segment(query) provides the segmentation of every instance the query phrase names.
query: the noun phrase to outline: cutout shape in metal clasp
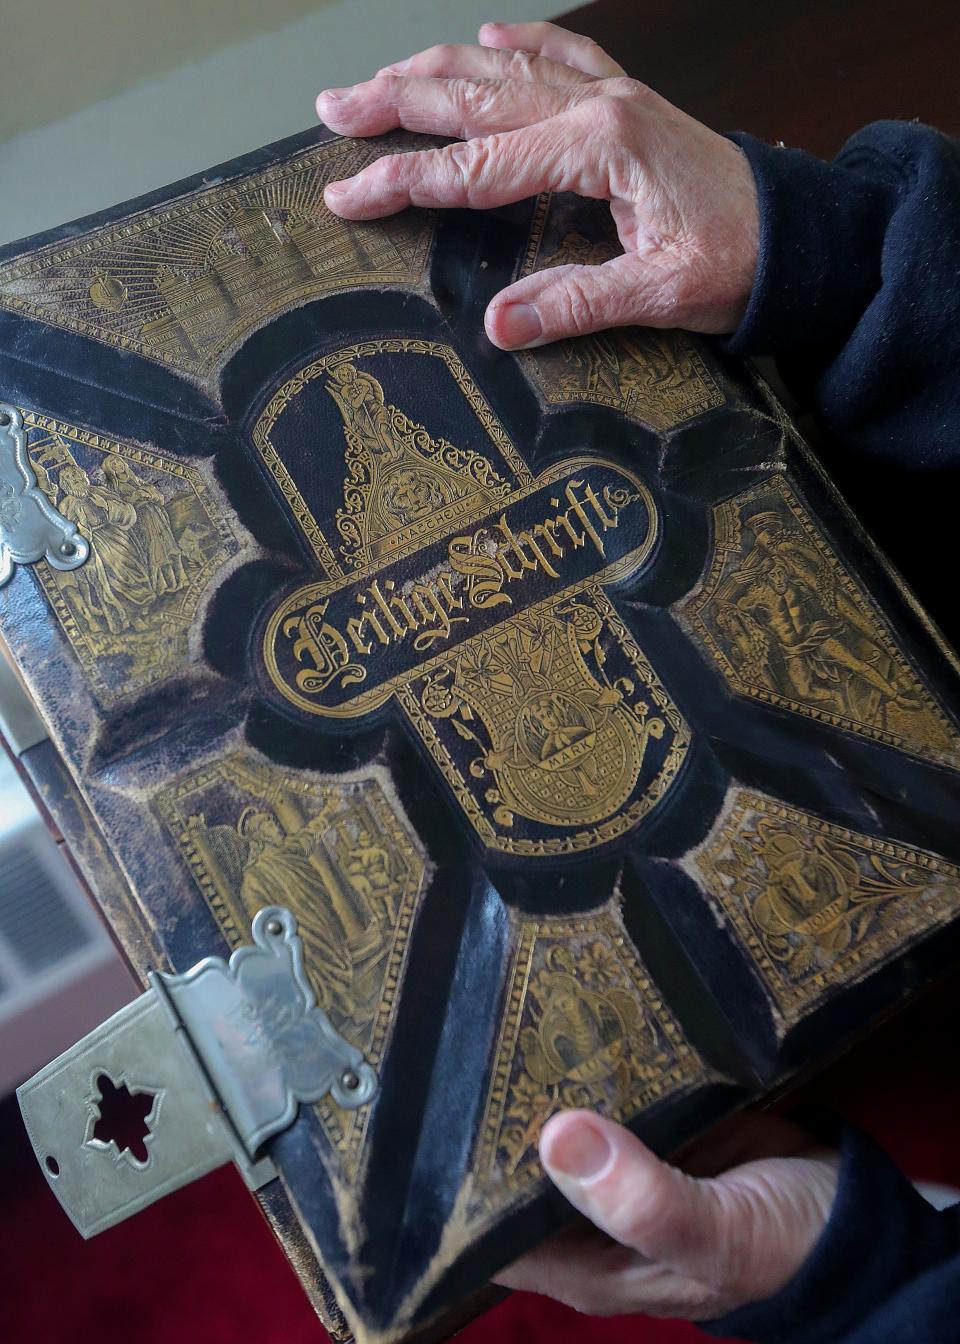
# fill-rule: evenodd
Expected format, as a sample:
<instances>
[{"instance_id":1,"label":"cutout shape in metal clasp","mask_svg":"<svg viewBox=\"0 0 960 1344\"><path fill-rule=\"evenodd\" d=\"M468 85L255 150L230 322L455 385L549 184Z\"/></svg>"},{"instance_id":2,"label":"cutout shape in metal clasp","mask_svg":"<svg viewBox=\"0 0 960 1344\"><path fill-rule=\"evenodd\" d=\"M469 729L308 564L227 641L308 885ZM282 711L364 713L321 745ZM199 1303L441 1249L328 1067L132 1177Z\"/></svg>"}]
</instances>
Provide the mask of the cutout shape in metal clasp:
<instances>
[{"instance_id":1,"label":"cutout shape in metal clasp","mask_svg":"<svg viewBox=\"0 0 960 1344\"><path fill-rule=\"evenodd\" d=\"M89 542L78 534L76 526L61 515L40 489L28 456L26 437L20 412L10 404L0 403L0 587L11 578L16 564L33 563L44 558L53 568L64 571L76 569L87 560L90 550Z\"/></svg>"},{"instance_id":2,"label":"cutout shape in metal clasp","mask_svg":"<svg viewBox=\"0 0 960 1344\"><path fill-rule=\"evenodd\" d=\"M294 1122L299 1106L330 1094L341 1107L352 1109L371 1102L379 1086L377 1075L360 1050L340 1035L317 1004L304 970L302 945L292 914L279 906L259 910L252 923L252 944L235 950L228 961L210 956L182 975L159 972L150 975L150 988L18 1089L18 1099L33 1149L59 1202L85 1237L92 1236L211 1170L232 1160L252 1189L277 1176L263 1143Z\"/></svg>"}]
</instances>

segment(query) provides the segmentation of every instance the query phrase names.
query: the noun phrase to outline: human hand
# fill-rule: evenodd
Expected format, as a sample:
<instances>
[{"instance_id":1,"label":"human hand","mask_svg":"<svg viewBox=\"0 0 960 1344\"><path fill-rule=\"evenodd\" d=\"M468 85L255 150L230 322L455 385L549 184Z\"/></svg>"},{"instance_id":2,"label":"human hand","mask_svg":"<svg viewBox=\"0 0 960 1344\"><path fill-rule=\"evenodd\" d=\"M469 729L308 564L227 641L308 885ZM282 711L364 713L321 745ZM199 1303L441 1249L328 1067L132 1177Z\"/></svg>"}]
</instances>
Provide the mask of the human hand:
<instances>
[{"instance_id":1,"label":"human hand","mask_svg":"<svg viewBox=\"0 0 960 1344\"><path fill-rule=\"evenodd\" d=\"M332 129L349 136L369 136L398 127L459 138L445 147L382 157L351 178L327 185L324 201L336 215L363 221L393 214L407 206L493 208L545 191L568 191L609 202L625 255L595 266L565 265L528 275L499 293L489 304L485 320L487 335L501 349L523 348L615 326L638 324L719 333L733 331L743 315L756 271L759 221L753 172L739 147L681 112L643 84L626 77L621 67L588 39L547 23L483 24L479 46L438 46L384 69L368 82L319 94L317 113Z\"/></svg>"},{"instance_id":2,"label":"human hand","mask_svg":"<svg viewBox=\"0 0 960 1344\"><path fill-rule=\"evenodd\" d=\"M684 1171L659 1160L626 1129L588 1111L568 1111L553 1117L544 1128L539 1147L544 1167L561 1192L594 1226L580 1223L541 1245L496 1277L501 1286L543 1293L591 1315L641 1313L706 1321L777 1293L797 1272L825 1226L836 1192L838 1155L814 1148L808 1134L786 1121L752 1114L737 1117L685 1154Z\"/></svg>"}]
</instances>

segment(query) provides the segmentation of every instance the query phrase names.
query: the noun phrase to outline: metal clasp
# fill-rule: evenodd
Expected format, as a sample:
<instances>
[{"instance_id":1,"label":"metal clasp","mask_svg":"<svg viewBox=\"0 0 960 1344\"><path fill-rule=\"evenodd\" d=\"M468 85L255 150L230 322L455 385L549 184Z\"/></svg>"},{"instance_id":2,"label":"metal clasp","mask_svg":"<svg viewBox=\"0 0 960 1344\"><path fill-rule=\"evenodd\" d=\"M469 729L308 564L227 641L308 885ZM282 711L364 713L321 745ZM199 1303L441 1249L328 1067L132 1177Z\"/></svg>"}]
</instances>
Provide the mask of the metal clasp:
<instances>
[{"instance_id":1,"label":"metal clasp","mask_svg":"<svg viewBox=\"0 0 960 1344\"><path fill-rule=\"evenodd\" d=\"M76 569L86 561L90 552L89 542L78 534L76 525L65 518L50 502L39 487L28 456L26 436L20 412L11 405L0 402L0 587L11 578L16 564L32 563L44 558L53 568L64 571Z\"/></svg>"},{"instance_id":2,"label":"metal clasp","mask_svg":"<svg viewBox=\"0 0 960 1344\"><path fill-rule=\"evenodd\" d=\"M266 1140L291 1124L301 1103L314 1102L329 1093L340 1106L352 1109L371 1102L378 1089L377 1075L358 1049L340 1036L316 1002L304 972L302 946L292 914L281 907L260 909L252 924L253 944L234 951L228 963L218 957L206 958L184 974L150 973L150 989L17 1089L22 1115L37 1157L57 1198L84 1238L102 1231L218 1166L233 1160L252 1190L277 1176L271 1160L260 1152ZM143 1130L136 1136L111 1134L104 1103L125 1094Z\"/></svg>"}]
</instances>

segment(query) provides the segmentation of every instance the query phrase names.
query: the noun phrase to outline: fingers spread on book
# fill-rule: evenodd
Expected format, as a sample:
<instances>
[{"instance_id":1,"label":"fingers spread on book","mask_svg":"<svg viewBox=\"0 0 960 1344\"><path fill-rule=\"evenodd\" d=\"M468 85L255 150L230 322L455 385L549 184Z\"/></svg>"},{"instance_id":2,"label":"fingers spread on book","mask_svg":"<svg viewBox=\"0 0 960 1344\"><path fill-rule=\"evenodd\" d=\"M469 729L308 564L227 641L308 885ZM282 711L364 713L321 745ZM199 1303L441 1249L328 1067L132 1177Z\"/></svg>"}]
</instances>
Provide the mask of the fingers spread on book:
<instances>
[{"instance_id":1,"label":"fingers spread on book","mask_svg":"<svg viewBox=\"0 0 960 1344\"><path fill-rule=\"evenodd\" d=\"M609 195L606 156L600 152L582 154L582 142L589 134L588 123L571 125L571 119L579 119L583 109L575 106L571 111L521 129L462 141L441 148L382 157L351 178L329 184L325 190L325 203L335 214L352 219L372 219L392 214L408 206L490 208L511 203L545 191L572 191L599 198Z\"/></svg>"},{"instance_id":2,"label":"fingers spread on book","mask_svg":"<svg viewBox=\"0 0 960 1344\"><path fill-rule=\"evenodd\" d=\"M501 50L491 46L442 44L383 68L382 72L445 78L461 77L507 79L566 86L588 81L592 76L563 63L523 50Z\"/></svg>"},{"instance_id":3,"label":"fingers spread on book","mask_svg":"<svg viewBox=\"0 0 960 1344\"><path fill-rule=\"evenodd\" d=\"M485 23L480 27L479 38L482 45L502 49L522 50L548 58L552 61L565 64L588 75L604 78L624 74L623 68L590 38L566 30L550 22L530 22L526 23Z\"/></svg>"},{"instance_id":4,"label":"fingers spread on book","mask_svg":"<svg viewBox=\"0 0 960 1344\"><path fill-rule=\"evenodd\" d=\"M759 245L759 209L752 171L739 147L677 110L647 86L626 77L615 63L589 41L548 24L483 26L481 38L492 46L437 46L385 70L372 80L349 89L331 90L318 98L318 113L336 130L361 137L397 128L461 138L462 142L439 149L385 156L349 179L328 184L324 197L329 210L347 219L375 219L411 206L495 208L547 191L572 192L609 203L621 246L633 261L617 260L598 266L552 267L507 289L492 300L486 316L487 334L500 348L515 349L631 324L719 333L735 331L743 316L754 282Z\"/></svg>"},{"instance_id":5,"label":"fingers spread on book","mask_svg":"<svg viewBox=\"0 0 960 1344\"><path fill-rule=\"evenodd\" d=\"M492 342L503 349L528 348L570 337L626 325L679 326L677 297L682 281L663 264L650 264L629 253L599 265L569 265L553 267L526 277L504 290L491 301L485 316L485 329Z\"/></svg>"},{"instance_id":6,"label":"fingers spread on book","mask_svg":"<svg viewBox=\"0 0 960 1344\"><path fill-rule=\"evenodd\" d=\"M567 87L513 81L469 79L460 77L447 79L385 74L349 88L324 91L317 99L317 113L327 125L343 134L361 136L380 134L399 127L414 131L465 138L523 127L559 114L583 100L594 96L602 86L598 83Z\"/></svg>"}]
</instances>

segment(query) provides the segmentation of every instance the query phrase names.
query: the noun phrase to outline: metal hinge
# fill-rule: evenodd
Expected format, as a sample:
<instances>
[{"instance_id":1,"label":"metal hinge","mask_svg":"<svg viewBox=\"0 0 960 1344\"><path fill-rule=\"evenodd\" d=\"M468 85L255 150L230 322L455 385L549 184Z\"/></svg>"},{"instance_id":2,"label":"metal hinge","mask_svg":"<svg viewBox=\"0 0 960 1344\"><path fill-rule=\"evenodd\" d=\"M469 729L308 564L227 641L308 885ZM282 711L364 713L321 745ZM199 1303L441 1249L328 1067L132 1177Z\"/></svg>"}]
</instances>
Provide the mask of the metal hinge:
<instances>
[{"instance_id":1,"label":"metal hinge","mask_svg":"<svg viewBox=\"0 0 960 1344\"><path fill-rule=\"evenodd\" d=\"M22 1115L37 1157L58 1200L85 1238L100 1232L231 1159L253 1190L278 1174L262 1145L294 1121L300 1104L317 1101L329 1093L340 1107L353 1109L371 1102L378 1089L378 1076L359 1050L342 1038L316 1003L304 972L302 946L292 914L281 907L260 909L252 923L253 945L235 950L228 963L218 957L206 958L184 974L150 973L150 989L17 1089Z\"/></svg>"},{"instance_id":2,"label":"metal hinge","mask_svg":"<svg viewBox=\"0 0 960 1344\"><path fill-rule=\"evenodd\" d=\"M15 406L0 402L0 588L11 578L16 564L32 563L44 559L55 569L66 571L76 569L86 561L90 552L89 542L78 534L76 524L67 520L52 504L40 488L28 455L22 416Z\"/></svg>"}]
</instances>

